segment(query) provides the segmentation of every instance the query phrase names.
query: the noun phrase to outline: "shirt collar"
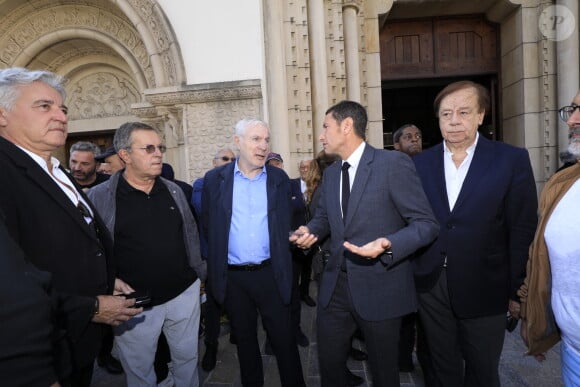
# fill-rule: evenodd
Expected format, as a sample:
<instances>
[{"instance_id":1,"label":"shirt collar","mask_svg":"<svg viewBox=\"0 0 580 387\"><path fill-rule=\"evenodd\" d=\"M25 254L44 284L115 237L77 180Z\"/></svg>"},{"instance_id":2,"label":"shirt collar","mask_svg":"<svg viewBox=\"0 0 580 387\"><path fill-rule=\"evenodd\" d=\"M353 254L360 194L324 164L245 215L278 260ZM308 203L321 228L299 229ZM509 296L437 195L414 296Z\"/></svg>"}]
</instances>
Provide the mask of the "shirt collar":
<instances>
[{"instance_id":1,"label":"shirt collar","mask_svg":"<svg viewBox=\"0 0 580 387\"><path fill-rule=\"evenodd\" d=\"M237 158L234 165L234 176L238 175L239 176L249 179L239 168L238 164L239 158ZM259 178L259 177L263 175L267 175L266 165L265 164L262 168L262 171L252 179L249 180L254 180Z\"/></svg>"},{"instance_id":2,"label":"shirt collar","mask_svg":"<svg viewBox=\"0 0 580 387\"><path fill-rule=\"evenodd\" d=\"M45 160L40 156L26 149L19 145L15 144L15 145L23 151L29 156L40 166L45 170L48 170L48 166ZM52 156L51 155L51 160L52 168L54 169L59 168L60 164L60 161L56 158Z\"/></svg>"},{"instance_id":3,"label":"shirt collar","mask_svg":"<svg viewBox=\"0 0 580 387\"><path fill-rule=\"evenodd\" d=\"M477 132L476 135L475 142L466 149L466 153L469 155L473 154L474 151L477 145L477 144L479 137L479 132ZM449 149L445 140L443 141L444 153L448 154L452 154L451 150Z\"/></svg>"},{"instance_id":4,"label":"shirt collar","mask_svg":"<svg viewBox=\"0 0 580 387\"><path fill-rule=\"evenodd\" d=\"M355 169L356 170L361 159L364 151L365 145L366 143L363 141L348 158L346 161L350 164L351 168Z\"/></svg>"}]
</instances>

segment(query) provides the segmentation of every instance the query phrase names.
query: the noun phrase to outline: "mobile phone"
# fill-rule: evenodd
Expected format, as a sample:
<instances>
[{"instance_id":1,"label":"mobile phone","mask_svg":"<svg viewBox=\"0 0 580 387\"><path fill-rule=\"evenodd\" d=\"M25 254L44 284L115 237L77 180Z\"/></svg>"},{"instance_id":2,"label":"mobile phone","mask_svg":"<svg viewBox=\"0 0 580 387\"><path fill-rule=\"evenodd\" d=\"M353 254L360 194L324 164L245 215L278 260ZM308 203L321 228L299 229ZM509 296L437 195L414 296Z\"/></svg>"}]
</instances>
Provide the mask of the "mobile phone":
<instances>
[{"instance_id":1,"label":"mobile phone","mask_svg":"<svg viewBox=\"0 0 580 387\"><path fill-rule=\"evenodd\" d=\"M151 302L151 298L149 294L147 293L141 293L135 292L124 296L128 299L134 298L135 300L135 304L131 307L138 308L143 307L147 307Z\"/></svg>"}]
</instances>

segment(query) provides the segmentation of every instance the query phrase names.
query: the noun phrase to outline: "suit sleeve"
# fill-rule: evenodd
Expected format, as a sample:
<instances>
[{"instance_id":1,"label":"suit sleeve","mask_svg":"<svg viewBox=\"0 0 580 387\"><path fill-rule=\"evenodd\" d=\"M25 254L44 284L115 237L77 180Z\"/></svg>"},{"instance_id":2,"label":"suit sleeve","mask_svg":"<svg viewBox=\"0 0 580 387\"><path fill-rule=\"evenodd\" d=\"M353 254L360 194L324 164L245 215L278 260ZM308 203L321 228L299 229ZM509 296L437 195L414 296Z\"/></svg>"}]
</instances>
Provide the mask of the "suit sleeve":
<instances>
[{"instance_id":1,"label":"suit sleeve","mask_svg":"<svg viewBox=\"0 0 580 387\"><path fill-rule=\"evenodd\" d=\"M517 155L513 168L513 176L511 182L510 188L507 194L505 211L509 230L509 245L511 278L510 289L510 299L514 300L518 300L517 291L524 281L526 274L526 263L528 259L528 253L529 247L534 237L538 219L537 214L538 203L535 182L528 153L525 149L519 149Z\"/></svg>"},{"instance_id":2,"label":"suit sleeve","mask_svg":"<svg viewBox=\"0 0 580 387\"><path fill-rule=\"evenodd\" d=\"M426 196L412 160L407 155L395 153L397 165L389 168L389 193L399 214L405 221L407 225L396 232L386 236L392 243L393 262L409 256L418 249L432 242L437 237L439 230L439 225L434 215L430 204Z\"/></svg>"}]
</instances>

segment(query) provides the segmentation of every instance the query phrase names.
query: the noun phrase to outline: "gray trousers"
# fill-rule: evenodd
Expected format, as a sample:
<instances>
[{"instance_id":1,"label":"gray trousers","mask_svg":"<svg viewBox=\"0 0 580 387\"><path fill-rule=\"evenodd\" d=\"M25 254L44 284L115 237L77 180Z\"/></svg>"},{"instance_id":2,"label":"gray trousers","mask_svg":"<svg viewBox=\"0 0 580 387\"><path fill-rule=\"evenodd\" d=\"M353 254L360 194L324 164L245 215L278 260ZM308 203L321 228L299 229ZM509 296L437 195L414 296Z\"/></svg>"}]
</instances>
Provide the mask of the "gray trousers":
<instances>
[{"instance_id":1,"label":"gray trousers","mask_svg":"<svg viewBox=\"0 0 580 387\"><path fill-rule=\"evenodd\" d=\"M173 299L163 304L147 309L127 322L115 328L115 346L126 375L128 387L156 387L157 383L154 368L154 360L159 336L162 330L165 335L171 352L172 376L176 387L199 387L198 364L198 334L200 315L200 280L198 279L189 288Z\"/></svg>"}]
</instances>

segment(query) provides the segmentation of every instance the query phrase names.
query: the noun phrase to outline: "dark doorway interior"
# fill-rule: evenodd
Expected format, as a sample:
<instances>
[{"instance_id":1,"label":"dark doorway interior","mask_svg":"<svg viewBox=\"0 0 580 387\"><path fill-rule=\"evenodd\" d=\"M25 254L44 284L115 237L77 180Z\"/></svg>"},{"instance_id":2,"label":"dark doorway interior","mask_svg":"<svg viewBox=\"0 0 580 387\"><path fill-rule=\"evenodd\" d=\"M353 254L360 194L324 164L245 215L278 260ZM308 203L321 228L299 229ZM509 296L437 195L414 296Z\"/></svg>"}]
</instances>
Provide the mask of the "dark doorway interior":
<instances>
[{"instance_id":1,"label":"dark doorway interior","mask_svg":"<svg viewBox=\"0 0 580 387\"><path fill-rule=\"evenodd\" d=\"M478 76L455 78L444 78L409 80L384 81L382 85L383 130L385 149L392 149L392 133L401 126L411 122L423 131L423 145L424 149L439 143L442 139L439 129L438 122L433 109L433 102L436 96L446 85L455 81L468 79L481 84L487 88L491 96L491 111L487 113L483 124L480 130L481 134L493 139L501 139L501 132L497 124L499 120L498 109L497 76L493 75Z\"/></svg>"}]
</instances>

